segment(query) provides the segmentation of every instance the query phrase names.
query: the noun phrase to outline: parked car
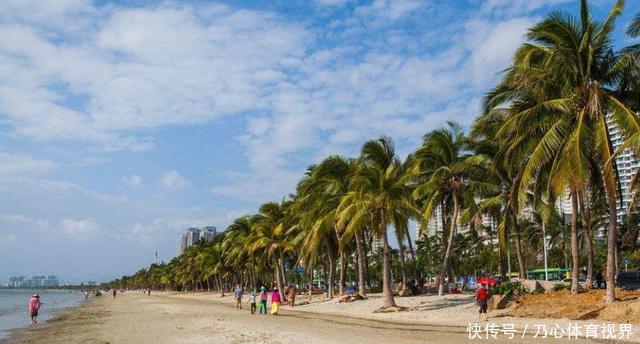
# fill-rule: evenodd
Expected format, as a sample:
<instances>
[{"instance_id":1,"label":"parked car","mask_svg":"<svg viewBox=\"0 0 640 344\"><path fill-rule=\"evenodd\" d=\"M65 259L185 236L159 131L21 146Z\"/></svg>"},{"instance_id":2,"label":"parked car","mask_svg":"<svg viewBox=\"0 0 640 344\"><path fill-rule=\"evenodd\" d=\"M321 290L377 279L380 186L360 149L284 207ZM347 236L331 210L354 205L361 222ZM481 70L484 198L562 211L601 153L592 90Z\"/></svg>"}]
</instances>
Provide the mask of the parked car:
<instances>
[{"instance_id":1,"label":"parked car","mask_svg":"<svg viewBox=\"0 0 640 344\"><path fill-rule=\"evenodd\" d=\"M616 285L621 288L625 289L630 290L640 289L640 272L636 271L626 271L619 273L616 279Z\"/></svg>"}]
</instances>

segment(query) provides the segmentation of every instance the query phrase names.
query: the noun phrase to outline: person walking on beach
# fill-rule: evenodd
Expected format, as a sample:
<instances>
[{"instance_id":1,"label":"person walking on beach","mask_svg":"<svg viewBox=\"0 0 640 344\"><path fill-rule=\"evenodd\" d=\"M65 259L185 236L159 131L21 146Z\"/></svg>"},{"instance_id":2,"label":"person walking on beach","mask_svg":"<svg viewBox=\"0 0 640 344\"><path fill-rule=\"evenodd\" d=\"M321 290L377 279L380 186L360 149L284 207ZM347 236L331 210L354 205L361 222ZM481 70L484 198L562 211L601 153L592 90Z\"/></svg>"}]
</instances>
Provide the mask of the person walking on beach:
<instances>
[{"instance_id":1,"label":"person walking on beach","mask_svg":"<svg viewBox=\"0 0 640 344\"><path fill-rule=\"evenodd\" d=\"M37 321L38 311L41 305L39 294L38 295L37 293L33 295L29 301L28 306L28 311L30 315L31 319L31 325L37 325Z\"/></svg>"},{"instance_id":2,"label":"person walking on beach","mask_svg":"<svg viewBox=\"0 0 640 344\"><path fill-rule=\"evenodd\" d=\"M114 299L116 298L117 291L114 287L112 290L112 294Z\"/></svg>"},{"instance_id":3,"label":"person walking on beach","mask_svg":"<svg viewBox=\"0 0 640 344\"><path fill-rule=\"evenodd\" d=\"M88 301L89 293L88 291L84 291L83 293L86 301L87 299Z\"/></svg>"},{"instance_id":4,"label":"person walking on beach","mask_svg":"<svg viewBox=\"0 0 640 344\"><path fill-rule=\"evenodd\" d=\"M251 289L249 295L249 300L251 313L252 315L255 314L256 308L256 294L254 290L255 289Z\"/></svg>"},{"instance_id":5,"label":"person walking on beach","mask_svg":"<svg viewBox=\"0 0 640 344\"><path fill-rule=\"evenodd\" d=\"M273 291L271 294L271 314L273 315L277 315L281 301L281 299L279 291L277 287L273 287Z\"/></svg>"},{"instance_id":6,"label":"person walking on beach","mask_svg":"<svg viewBox=\"0 0 640 344\"><path fill-rule=\"evenodd\" d=\"M242 308L242 299L243 291L239 284L237 287L235 291L236 304L236 308L241 310Z\"/></svg>"},{"instance_id":7,"label":"person walking on beach","mask_svg":"<svg viewBox=\"0 0 640 344\"><path fill-rule=\"evenodd\" d=\"M261 290L259 296L260 302L259 309L259 313L262 314L266 315L267 313L267 302L268 296L266 290L267 289L263 286L262 285Z\"/></svg>"},{"instance_id":8,"label":"person walking on beach","mask_svg":"<svg viewBox=\"0 0 640 344\"><path fill-rule=\"evenodd\" d=\"M476 300L479 307L479 320L483 319L481 318L483 313L485 317L485 321L488 320L487 309L487 303L489 295L486 284L482 284L481 286L476 293Z\"/></svg>"},{"instance_id":9,"label":"person walking on beach","mask_svg":"<svg viewBox=\"0 0 640 344\"><path fill-rule=\"evenodd\" d=\"M295 303L296 293L297 295L297 290L295 286L293 285L292 285L289 290L289 304L291 308L293 308Z\"/></svg>"}]
</instances>

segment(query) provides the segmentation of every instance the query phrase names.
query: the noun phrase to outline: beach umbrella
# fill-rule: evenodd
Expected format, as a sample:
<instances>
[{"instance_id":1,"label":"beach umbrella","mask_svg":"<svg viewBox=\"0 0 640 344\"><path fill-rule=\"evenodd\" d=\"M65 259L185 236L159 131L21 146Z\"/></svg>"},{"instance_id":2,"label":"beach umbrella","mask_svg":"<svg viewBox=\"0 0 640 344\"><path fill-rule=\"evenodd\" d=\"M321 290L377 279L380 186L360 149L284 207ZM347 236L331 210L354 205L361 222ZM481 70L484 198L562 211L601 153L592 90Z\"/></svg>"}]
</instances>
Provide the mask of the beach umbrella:
<instances>
[{"instance_id":1,"label":"beach umbrella","mask_svg":"<svg viewBox=\"0 0 640 344\"><path fill-rule=\"evenodd\" d=\"M476 282L476 284L481 285L481 284L494 285L497 283L497 280L493 278L487 277L481 277L483 278L479 278Z\"/></svg>"}]
</instances>

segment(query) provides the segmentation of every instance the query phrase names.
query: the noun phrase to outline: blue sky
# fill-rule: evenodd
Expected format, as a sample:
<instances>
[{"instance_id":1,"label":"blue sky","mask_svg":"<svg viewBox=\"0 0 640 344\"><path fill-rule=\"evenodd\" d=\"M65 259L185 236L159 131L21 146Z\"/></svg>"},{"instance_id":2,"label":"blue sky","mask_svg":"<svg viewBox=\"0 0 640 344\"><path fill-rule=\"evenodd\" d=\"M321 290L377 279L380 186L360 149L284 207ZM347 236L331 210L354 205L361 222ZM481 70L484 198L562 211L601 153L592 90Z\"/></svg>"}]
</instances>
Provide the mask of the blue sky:
<instances>
[{"instance_id":1,"label":"blue sky","mask_svg":"<svg viewBox=\"0 0 640 344\"><path fill-rule=\"evenodd\" d=\"M170 260L177 252L177 235L188 226L213 225L224 229L234 217L254 211L261 202L280 199L292 190L306 167L331 154L355 155L363 141L385 134L394 137L403 156L416 146L424 133L452 119L468 125L478 111L479 101L507 63L527 28L551 10L577 11L578 0L478 0L456 1L415 0L203 1L146 1L32 0L0 3L0 262L0 279L11 274L55 273L68 280L106 279L132 272L150 263L156 249L163 260ZM631 0L616 32L616 44L625 44L622 27L640 7ZM613 0L591 0L595 15L602 17Z\"/></svg>"}]
</instances>

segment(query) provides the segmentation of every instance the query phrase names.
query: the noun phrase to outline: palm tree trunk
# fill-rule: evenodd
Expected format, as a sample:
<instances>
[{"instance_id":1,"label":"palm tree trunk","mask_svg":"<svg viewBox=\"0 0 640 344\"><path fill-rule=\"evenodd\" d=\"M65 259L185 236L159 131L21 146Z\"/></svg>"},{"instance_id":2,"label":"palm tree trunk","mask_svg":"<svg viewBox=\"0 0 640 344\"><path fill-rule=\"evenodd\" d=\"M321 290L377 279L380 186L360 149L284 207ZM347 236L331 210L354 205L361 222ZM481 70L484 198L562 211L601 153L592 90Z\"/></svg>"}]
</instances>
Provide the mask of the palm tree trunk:
<instances>
[{"instance_id":1,"label":"palm tree trunk","mask_svg":"<svg viewBox=\"0 0 640 344\"><path fill-rule=\"evenodd\" d=\"M282 258L279 258L274 260L276 271L275 270L276 276L276 281L281 300L284 300L283 289L284 291L284 284L283 277L282 279L283 274L280 270L282 269L283 263Z\"/></svg>"},{"instance_id":2,"label":"palm tree trunk","mask_svg":"<svg viewBox=\"0 0 640 344\"><path fill-rule=\"evenodd\" d=\"M452 249L457 223L458 211L458 202L457 195L455 192L452 194L453 210L451 221L451 224L447 246L445 253L443 264L443 268L440 274L440 277L438 283L438 295L444 295L444 285L445 275L448 273L450 256Z\"/></svg>"},{"instance_id":3,"label":"palm tree trunk","mask_svg":"<svg viewBox=\"0 0 640 344\"><path fill-rule=\"evenodd\" d=\"M346 268L346 255L344 251L342 251L341 253L340 251L339 262L340 267L339 280L339 295L344 295L345 291Z\"/></svg>"},{"instance_id":4,"label":"palm tree trunk","mask_svg":"<svg viewBox=\"0 0 640 344\"><path fill-rule=\"evenodd\" d=\"M408 227L404 230L406 230L406 235L408 243L408 251L411 257L411 262L414 281L416 287L419 283L415 254L415 253L409 231Z\"/></svg>"},{"instance_id":5,"label":"palm tree trunk","mask_svg":"<svg viewBox=\"0 0 640 344\"><path fill-rule=\"evenodd\" d=\"M366 287L369 288L371 287L371 280L370 263L369 258L370 246L367 242L367 240L363 240L364 257L365 261L365 265L364 269L366 281ZM363 239L367 238L363 234Z\"/></svg>"},{"instance_id":6,"label":"palm tree trunk","mask_svg":"<svg viewBox=\"0 0 640 344\"><path fill-rule=\"evenodd\" d=\"M362 297L366 295L365 280L365 257L366 253L365 253L363 234L361 230L356 230L355 236L356 238L357 257L358 265L358 283L359 293Z\"/></svg>"},{"instance_id":7,"label":"palm tree trunk","mask_svg":"<svg viewBox=\"0 0 640 344\"><path fill-rule=\"evenodd\" d=\"M308 292L309 292L308 296L308 300L311 301L312 299L313 280L313 269L310 265L308 268L308 272L307 276L308 280Z\"/></svg>"},{"instance_id":8,"label":"palm tree trunk","mask_svg":"<svg viewBox=\"0 0 640 344\"><path fill-rule=\"evenodd\" d=\"M280 260L280 266L281 278L283 286L287 284L285 272L285 260L283 256L282 256Z\"/></svg>"},{"instance_id":9,"label":"palm tree trunk","mask_svg":"<svg viewBox=\"0 0 640 344\"><path fill-rule=\"evenodd\" d=\"M383 241L383 292L384 308L396 307L391 284L391 272L390 249L388 239L385 216L386 215L384 209L381 209L380 225L380 229Z\"/></svg>"},{"instance_id":10,"label":"palm tree trunk","mask_svg":"<svg viewBox=\"0 0 640 344\"><path fill-rule=\"evenodd\" d=\"M617 211L615 195L609 195L609 228L607 238L607 276L606 303L613 303L615 300L616 257L617 237Z\"/></svg>"},{"instance_id":11,"label":"palm tree trunk","mask_svg":"<svg viewBox=\"0 0 640 344\"><path fill-rule=\"evenodd\" d=\"M578 292L579 280L578 282L579 274L579 253L578 240L577 227L578 207L578 203L577 196L575 190L572 190L571 193L572 209L571 220L571 241L572 263L572 275L571 292L576 295Z\"/></svg>"},{"instance_id":12,"label":"palm tree trunk","mask_svg":"<svg viewBox=\"0 0 640 344\"><path fill-rule=\"evenodd\" d=\"M225 296L224 291L224 284L219 275L218 277L218 283L220 294L221 292L221 297L223 297Z\"/></svg>"},{"instance_id":13,"label":"palm tree trunk","mask_svg":"<svg viewBox=\"0 0 640 344\"><path fill-rule=\"evenodd\" d=\"M400 268L402 277L402 284L401 289L405 289L407 282L406 266L405 261L404 247L402 237L401 235L398 235L399 255Z\"/></svg>"},{"instance_id":14,"label":"palm tree trunk","mask_svg":"<svg viewBox=\"0 0 640 344\"><path fill-rule=\"evenodd\" d=\"M516 252L519 268L519 278L526 278L526 269L522 252L520 236L520 230L518 227L515 216L511 218L511 224L513 225L513 229L515 233L515 246Z\"/></svg>"},{"instance_id":15,"label":"palm tree trunk","mask_svg":"<svg viewBox=\"0 0 640 344\"><path fill-rule=\"evenodd\" d=\"M328 242L329 241L325 241L327 252L329 264L329 268L328 275L326 283L327 284L328 296L331 300L334 296L334 285L336 265L335 262L335 257L333 256L333 252Z\"/></svg>"},{"instance_id":16,"label":"palm tree trunk","mask_svg":"<svg viewBox=\"0 0 640 344\"><path fill-rule=\"evenodd\" d=\"M506 279L507 273L507 259L506 255L507 247L507 231L504 225L502 226L498 226L498 233L497 231L498 241L499 261L500 273L503 280L508 280ZM503 212L503 216L507 216ZM496 223L500 223L499 219Z\"/></svg>"},{"instance_id":17,"label":"palm tree trunk","mask_svg":"<svg viewBox=\"0 0 640 344\"><path fill-rule=\"evenodd\" d=\"M594 254L593 243L591 232L591 227L590 223L591 219L590 206L589 208L590 203L587 197L586 198L587 194L584 189L580 193L579 198L580 212L582 216L582 222L585 235L585 248L587 252L587 265L586 288L591 289L592 288L593 276Z\"/></svg>"}]
</instances>

